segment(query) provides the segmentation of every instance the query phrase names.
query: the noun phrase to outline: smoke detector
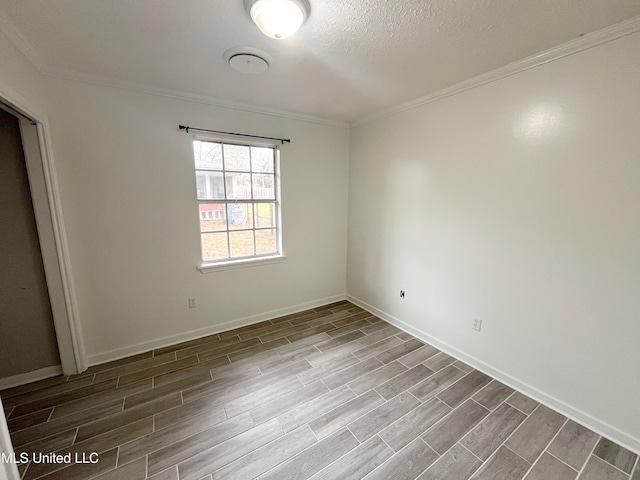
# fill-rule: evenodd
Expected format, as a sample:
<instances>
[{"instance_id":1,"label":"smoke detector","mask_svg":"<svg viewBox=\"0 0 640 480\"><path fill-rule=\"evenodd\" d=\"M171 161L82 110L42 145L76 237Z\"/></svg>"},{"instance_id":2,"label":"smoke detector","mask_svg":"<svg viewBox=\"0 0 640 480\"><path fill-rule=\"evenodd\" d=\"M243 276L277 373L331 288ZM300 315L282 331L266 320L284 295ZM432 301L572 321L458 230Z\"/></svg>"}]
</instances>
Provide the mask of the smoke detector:
<instances>
[{"instance_id":1,"label":"smoke detector","mask_svg":"<svg viewBox=\"0 0 640 480\"><path fill-rule=\"evenodd\" d=\"M270 56L266 53L258 49L250 47L234 47L224 52L223 57L233 69L241 73L248 74L258 74L267 71L272 61Z\"/></svg>"}]
</instances>

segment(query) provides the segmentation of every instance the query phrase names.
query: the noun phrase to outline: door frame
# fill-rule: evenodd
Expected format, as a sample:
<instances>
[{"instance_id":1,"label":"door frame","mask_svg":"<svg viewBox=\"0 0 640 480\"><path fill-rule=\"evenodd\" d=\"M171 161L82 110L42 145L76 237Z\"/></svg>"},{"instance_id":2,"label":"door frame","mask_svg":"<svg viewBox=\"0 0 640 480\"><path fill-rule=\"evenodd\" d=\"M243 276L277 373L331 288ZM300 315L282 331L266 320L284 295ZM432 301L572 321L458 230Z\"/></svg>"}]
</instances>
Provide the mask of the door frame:
<instances>
[{"instance_id":1,"label":"door frame","mask_svg":"<svg viewBox=\"0 0 640 480\"><path fill-rule=\"evenodd\" d=\"M68 246L52 149L48 117L41 111L33 107L28 101L5 85L0 84L0 101L18 113L23 146L40 245L63 373L69 375L83 372L87 368L85 351L82 338Z\"/></svg>"},{"instance_id":2,"label":"door frame","mask_svg":"<svg viewBox=\"0 0 640 480\"><path fill-rule=\"evenodd\" d=\"M4 454L6 458L11 456L14 452L2 405L1 398L0 400L0 453ZM6 462L0 461L0 480L19 480L20 478L19 472L17 468L17 463L12 461Z\"/></svg>"}]
</instances>

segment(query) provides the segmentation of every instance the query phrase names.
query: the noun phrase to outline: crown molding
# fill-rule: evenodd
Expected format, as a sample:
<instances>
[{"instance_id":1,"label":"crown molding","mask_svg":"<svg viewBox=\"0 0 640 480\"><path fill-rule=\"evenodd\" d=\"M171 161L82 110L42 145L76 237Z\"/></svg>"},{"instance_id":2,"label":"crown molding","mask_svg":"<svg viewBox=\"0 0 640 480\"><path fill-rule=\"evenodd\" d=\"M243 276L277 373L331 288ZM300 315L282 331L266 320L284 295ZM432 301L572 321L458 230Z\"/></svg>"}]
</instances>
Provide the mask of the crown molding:
<instances>
[{"instance_id":1,"label":"crown molding","mask_svg":"<svg viewBox=\"0 0 640 480\"><path fill-rule=\"evenodd\" d=\"M10 40L20 53L21 53L33 64L36 69L42 73L47 72L47 66L43 59L19 31L11 20L0 10L0 31L4 33L6 37Z\"/></svg>"},{"instance_id":2,"label":"crown molding","mask_svg":"<svg viewBox=\"0 0 640 480\"><path fill-rule=\"evenodd\" d=\"M104 76L81 73L69 70L47 68L42 74L55 78L129 91L170 98L219 107L294 120L340 128L348 129L351 125L347 122L293 112L224 99L177 90L150 86L143 84L114 79Z\"/></svg>"},{"instance_id":3,"label":"crown molding","mask_svg":"<svg viewBox=\"0 0 640 480\"><path fill-rule=\"evenodd\" d=\"M363 117L351 123L350 127L356 127L428 104L439 100L528 70L632 34L640 32L640 15L622 22L588 34L552 48L490 71L416 99Z\"/></svg>"},{"instance_id":4,"label":"crown molding","mask_svg":"<svg viewBox=\"0 0 640 480\"><path fill-rule=\"evenodd\" d=\"M41 74L50 77L147 94L182 100L197 103L219 107L299 121L346 129L351 125L347 122L333 119L298 113L286 110L277 109L246 103L234 101L178 90L155 87L149 85L119 80L103 76L82 73L71 70L59 69L50 67L14 25L14 23L0 10L0 29L20 52L26 57Z\"/></svg>"},{"instance_id":5,"label":"crown molding","mask_svg":"<svg viewBox=\"0 0 640 480\"><path fill-rule=\"evenodd\" d=\"M463 81L414 100L364 116L352 122L343 121L303 114L240 102L232 101L178 90L161 88L68 70L50 68L4 13L0 11L0 29L23 55L44 75L57 78L187 101L259 114L347 129L362 125L428 104L439 100L525 71L612 41L636 33L640 31L640 15L625 21L585 35L568 42Z\"/></svg>"}]
</instances>

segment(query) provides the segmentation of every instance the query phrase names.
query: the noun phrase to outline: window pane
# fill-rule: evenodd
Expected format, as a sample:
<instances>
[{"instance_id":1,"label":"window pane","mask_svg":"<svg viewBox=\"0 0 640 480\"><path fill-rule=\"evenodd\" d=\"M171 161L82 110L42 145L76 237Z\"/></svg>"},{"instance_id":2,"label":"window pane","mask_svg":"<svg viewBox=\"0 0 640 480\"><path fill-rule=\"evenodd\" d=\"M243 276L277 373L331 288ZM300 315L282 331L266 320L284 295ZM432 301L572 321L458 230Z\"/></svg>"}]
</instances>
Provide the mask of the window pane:
<instances>
[{"instance_id":1,"label":"window pane","mask_svg":"<svg viewBox=\"0 0 640 480\"><path fill-rule=\"evenodd\" d=\"M246 146L228 145L224 144L224 160L225 170L231 170L250 171L250 148Z\"/></svg>"},{"instance_id":2,"label":"window pane","mask_svg":"<svg viewBox=\"0 0 640 480\"><path fill-rule=\"evenodd\" d=\"M276 228L276 211L275 204L271 203L254 203L255 221L255 228Z\"/></svg>"},{"instance_id":3,"label":"window pane","mask_svg":"<svg viewBox=\"0 0 640 480\"><path fill-rule=\"evenodd\" d=\"M279 211L276 199L276 149L272 147L262 147L246 145L235 145L212 141L195 140L193 144L202 249L204 262L224 261L229 259L247 258L257 255L277 254L280 233L277 227Z\"/></svg>"},{"instance_id":4,"label":"window pane","mask_svg":"<svg viewBox=\"0 0 640 480\"><path fill-rule=\"evenodd\" d=\"M201 232L207 232L224 231L227 229L227 225L225 211L225 204L200 204L199 207Z\"/></svg>"},{"instance_id":5,"label":"window pane","mask_svg":"<svg viewBox=\"0 0 640 480\"><path fill-rule=\"evenodd\" d=\"M198 200L205 200L224 199L224 187L222 177L222 172L210 171L196 171L197 189Z\"/></svg>"},{"instance_id":6,"label":"window pane","mask_svg":"<svg viewBox=\"0 0 640 480\"><path fill-rule=\"evenodd\" d=\"M202 249L203 261L209 261L225 259L229 258L228 254L227 233L206 233L201 235L202 239Z\"/></svg>"},{"instance_id":7,"label":"window pane","mask_svg":"<svg viewBox=\"0 0 640 480\"><path fill-rule=\"evenodd\" d=\"M277 237L275 229L271 229L267 230L255 230L256 246L256 254L261 255L259 254L277 253Z\"/></svg>"},{"instance_id":8,"label":"window pane","mask_svg":"<svg viewBox=\"0 0 640 480\"><path fill-rule=\"evenodd\" d=\"M249 229L253 228L253 204L236 203L227 205L228 211L228 216L229 230Z\"/></svg>"},{"instance_id":9,"label":"window pane","mask_svg":"<svg viewBox=\"0 0 640 480\"><path fill-rule=\"evenodd\" d=\"M251 156L252 170L253 172L270 173L274 173L274 148L251 147Z\"/></svg>"},{"instance_id":10,"label":"window pane","mask_svg":"<svg viewBox=\"0 0 640 480\"><path fill-rule=\"evenodd\" d=\"M194 151L195 169L222 169L222 146L220 143L206 142L195 140L193 143Z\"/></svg>"},{"instance_id":11,"label":"window pane","mask_svg":"<svg viewBox=\"0 0 640 480\"><path fill-rule=\"evenodd\" d=\"M238 232L229 232L231 256L233 258L250 256L254 255L254 244L253 231L238 231Z\"/></svg>"},{"instance_id":12,"label":"window pane","mask_svg":"<svg viewBox=\"0 0 640 480\"><path fill-rule=\"evenodd\" d=\"M250 174L229 172L225 172L226 185L227 199L251 199L251 186L250 184L251 178Z\"/></svg>"},{"instance_id":13,"label":"window pane","mask_svg":"<svg viewBox=\"0 0 640 480\"><path fill-rule=\"evenodd\" d=\"M253 174L252 177L253 199L275 199L274 179L274 175L270 174Z\"/></svg>"}]
</instances>

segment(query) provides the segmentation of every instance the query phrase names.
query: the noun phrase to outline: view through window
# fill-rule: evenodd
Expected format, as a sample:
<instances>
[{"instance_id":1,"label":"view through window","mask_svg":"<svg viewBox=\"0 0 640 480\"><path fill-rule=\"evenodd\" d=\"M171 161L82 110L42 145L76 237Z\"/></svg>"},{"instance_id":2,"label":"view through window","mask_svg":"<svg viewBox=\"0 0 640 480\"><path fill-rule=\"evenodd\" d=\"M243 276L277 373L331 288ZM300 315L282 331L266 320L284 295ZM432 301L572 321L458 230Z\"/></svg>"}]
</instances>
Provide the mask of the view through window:
<instances>
[{"instance_id":1,"label":"view through window","mask_svg":"<svg viewBox=\"0 0 640 480\"><path fill-rule=\"evenodd\" d=\"M277 183L276 148L243 144L235 144L202 140L193 140L202 251L202 259L204 263L224 262L230 260L280 255L279 206Z\"/></svg>"}]
</instances>

